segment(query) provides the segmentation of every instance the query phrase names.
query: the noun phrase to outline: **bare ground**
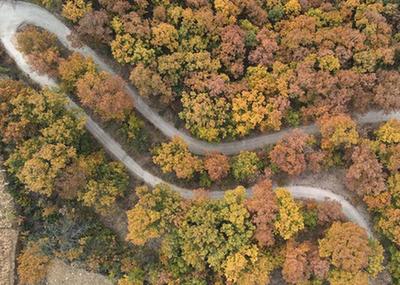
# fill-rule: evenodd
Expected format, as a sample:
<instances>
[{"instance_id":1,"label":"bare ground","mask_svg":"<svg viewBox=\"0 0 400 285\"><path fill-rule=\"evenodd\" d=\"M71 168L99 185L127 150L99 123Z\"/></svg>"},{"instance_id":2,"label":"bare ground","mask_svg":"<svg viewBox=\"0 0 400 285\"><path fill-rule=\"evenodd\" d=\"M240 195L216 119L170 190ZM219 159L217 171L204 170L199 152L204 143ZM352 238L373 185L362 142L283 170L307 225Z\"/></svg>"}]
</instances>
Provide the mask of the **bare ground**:
<instances>
[{"instance_id":1,"label":"bare ground","mask_svg":"<svg viewBox=\"0 0 400 285\"><path fill-rule=\"evenodd\" d=\"M18 232L16 228L16 217L15 213L13 200L9 193L6 192L6 182L4 172L2 172L2 161L0 156L0 285L14 285L15 256L16 246L18 238Z\"/></svg>"},{"instance_id":2,"label":"bare ground","mask_svg":"<svg viewBox=\"0 0 400 285\"><path fill-rule=\"evenodd\" d=\"M56 259L51 262L48 272L46 284L51 285L111 285L114 284L104 276L94 273L89 272L79 268L66 264L60 260Z\"/></svg>"}]
</instances>

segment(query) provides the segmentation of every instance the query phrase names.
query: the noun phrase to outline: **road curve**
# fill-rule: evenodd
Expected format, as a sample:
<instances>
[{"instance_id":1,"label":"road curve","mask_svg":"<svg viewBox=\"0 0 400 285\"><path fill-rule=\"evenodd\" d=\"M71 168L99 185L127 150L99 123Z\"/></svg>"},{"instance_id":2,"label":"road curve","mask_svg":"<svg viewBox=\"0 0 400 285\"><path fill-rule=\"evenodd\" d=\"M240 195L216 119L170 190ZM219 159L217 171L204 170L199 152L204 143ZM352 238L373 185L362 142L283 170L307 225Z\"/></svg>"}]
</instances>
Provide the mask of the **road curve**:
<instances>
[{"instance_id":1,"label":"road curve","mask_svg":"<svg viewBox=\"0 0 400 285\"><path fill-rule=\"evenodd\" d=\"M17 29L23 23L30 23L41 27L53 33L57 36L61 43L71 50L77 51L86 56L92 57L98 65L100 69L105 70L115 75L115 73L93 50L86 46L79 48L72 47L71 43L66 37L71 33L70 29L54 16L46 10L34 4L18 1L15 2L4 2L0 4L0 31L1 41L6 44L12 45L11 40ZM191 151L197 154L205 154L211 152L218 152L230 155L246 150L253 150L276 142L292 129L287 129L276 133L260 135L256 137L239 140L234 142L218 143L210 143L196 139L183 130L176 129L172 123L166 121L147 105L134 88L128 84L126 90L133 100L136 108L141 114L167 137L179 136L185 140ZM361 123L385 121L391 118L395 118L400 119L400 112L393 112L388 114L374 111L355 117ZM299 128L308 133L316 133L317 129L315 125L305 126ZM9 51L11 56L15 58L22 56L18 53L15 53L15 48Z\"/></svg>"},{"instance_id":2,"label":"road curve","mask_svg":"<svg viewBox=\"0 0 400 285\"><path fill-rule=\"evenodd\" d=\"M33 71L25 60L23 56L15 47L13 43L13 38L17 28L22 22L29 22L40 26L58 35L59 39L69 48L73 49L65 37L69 34L69 31L60 21L43 9L31 4L23 2L16 2L14 6L7 3L0 4L0 39L9 55L13 58L20 69L29 76L34 81L44 87L57 88L56 82L47 76L40 75ZM179 187L168 183L150 173L144 169L122 149L121 145L117 142L86 114L70 99L67 108L79 109L78 114L86 119L86 128L105 149L114 157L123 163L130 173L151 186L163 183L169 184L171 188L178 192L185 198L191 198L193 195L192 190ZM371 235L371 231L365 218L344 198L327 190L317 188L301 186L288 186L287 188L295 198L311 198L320 201L327 199L335 200L341 204L344 212L349 219L367 230L368 234ZM278 133L245 140L234 143L214 145L222 148L226 147L229 149L224 153L233 153L240 150L251 149L247 144L252 141L255 148L262 145L274 142L282 136L286 131ZM168 136L177 135L182 136L181 132L177 130L161 119L158 115L151 111L143 101L138 97L133 89L130 89L132 97L137 98L136 103L136 107L145 105L145 113L151 118L156 118L156 121L160 120L161 124L155 123L161 130L165 127L170 130ZM193 142L192 146L201 145L197 152L202 153L216 150L220 152L220 149L209 149L210 144L198 141L190 137L185 135L188 138ZM97 63L110 71L107 66L98 59L92 50L86 47L78 50L95 58ZM219 191L211 191L210 196L214 199L219 198L223 196L223 192ZM314 126L303 128L308 132L312 132L316 131ZM252 190L247 188L247 194L251 195ZM371 120L376 119L376 115L371 114Z\"/></svg>"}]
</instances>

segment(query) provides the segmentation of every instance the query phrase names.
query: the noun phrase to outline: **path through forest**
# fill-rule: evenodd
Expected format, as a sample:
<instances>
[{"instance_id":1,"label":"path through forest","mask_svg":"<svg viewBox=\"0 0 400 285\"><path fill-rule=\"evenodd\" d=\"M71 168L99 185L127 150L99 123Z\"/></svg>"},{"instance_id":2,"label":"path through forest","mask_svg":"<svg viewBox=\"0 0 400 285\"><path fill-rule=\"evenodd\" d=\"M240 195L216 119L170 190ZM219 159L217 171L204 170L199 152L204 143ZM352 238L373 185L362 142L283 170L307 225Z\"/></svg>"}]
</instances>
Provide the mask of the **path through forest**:
<instances>
[{"instance_id":1,"label":"path through forest","mask_svg":"<svg viewBox=\"0 0 400 285\"><path fill-rule=\"evenodd\" d=\"M91 56L102 69L112 72L108 66L89 48L85 46L79 49L74 49L67 38L71 31L63 23L44 9L29 3L17 1L13 6L7 2L0 3L0 38L8 54L13 58L20 69L31 77L34 81L43 86L55 87L57 86L54 80L46 76L39 75L30 68L23 56L16 48L13 40L18 27L23 23L30 23L41 27L57 35L60 41L68 48L79 51L87 56ZM205 153L213 151L217 151L229 154L236 153L242 150L253 149L275 142L291 130L286 130L276 133L230 143L212 144L200 141L175 128L150 109L133 88L128 87L128 91L134 100L138 110L168 137L178 135L184 138L189 145L191 150L197 153ZM152 186L165 182L144 169L122 149L121 145L117 142L87 115L82 111L80 115L86 117L86 126L88 130L111 155L123 163L132 174ZM371 233L365 218L343 197L324 189L300 186L291 186L287 188L295 198L312 198L318 200L331 199L339 202L349 219L363 227ZM396 112L387 115L377 112L371 112L358 119L363 122L370 122L383 121L394 117L400 119L400 113ZM169 185L187 199L192 197L192 190L173 185ZM223 192L213 190L210 194L212 198L218 198L223 196ZM308 133L317 132L314 125L301 128ZM69 108L77 108L76 104L70 100ZM251 189L247 189L248 193L251 196Z\"/></svg>"}]
</instances>

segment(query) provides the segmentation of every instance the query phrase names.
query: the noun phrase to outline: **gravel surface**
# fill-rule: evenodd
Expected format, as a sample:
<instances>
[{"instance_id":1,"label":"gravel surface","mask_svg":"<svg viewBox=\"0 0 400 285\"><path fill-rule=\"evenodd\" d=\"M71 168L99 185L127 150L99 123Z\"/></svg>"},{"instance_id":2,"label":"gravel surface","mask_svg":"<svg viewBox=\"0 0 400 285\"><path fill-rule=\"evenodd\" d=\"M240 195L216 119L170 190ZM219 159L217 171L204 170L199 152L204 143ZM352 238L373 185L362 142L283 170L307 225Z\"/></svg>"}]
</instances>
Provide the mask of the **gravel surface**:
<instances>
[{"instance_id":1,"label":"gravel surface","mask_svg":"<svg viewBox=\"0 0 400 285\"><path fill-rule=\"evenodd\" d=\"M49 271L47 277L47 283L45 284L52 285L112 285L113 283L104 276L99 274L91 273L82 269L78 268L68 265L61 261L56 259L51 262L49 267Z\"/></svg>"}]
</instances>

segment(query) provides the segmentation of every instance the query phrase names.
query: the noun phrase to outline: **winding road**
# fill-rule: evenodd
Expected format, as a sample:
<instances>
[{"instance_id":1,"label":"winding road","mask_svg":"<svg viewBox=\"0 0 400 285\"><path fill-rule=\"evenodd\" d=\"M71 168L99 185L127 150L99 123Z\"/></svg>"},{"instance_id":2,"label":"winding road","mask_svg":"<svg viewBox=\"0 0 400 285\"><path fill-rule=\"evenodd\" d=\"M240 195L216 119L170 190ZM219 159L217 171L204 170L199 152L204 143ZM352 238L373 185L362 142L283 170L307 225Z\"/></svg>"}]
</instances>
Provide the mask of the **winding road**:
<instances>
[{"instance_id":1,"label":"winding road","mask_svg":"<svg viewBox=\"0 0 400 285\"><path fill-rule=\"evenodd\" d=\"M28 23L39 26L55 34L63 45L70 49L92 57L101 69L116 74L96 54L93 50L86 46L79 48L73 48L67 37L71 32L63 23L43 8L29 3L16 1L18 2L0 2L0 39L9 55L13 58L20 69L30 76L32 80L44 87L57 87L56 82L47 76L40 75L32 71L22 55L16 48L13 42L16 31L21 24ZM133 87L127 85L127 91L132 98L138 111L167 137L180 136L187 142L191 151L198 154L203 154L215 151L227 154L233 154L241 151L259 148L265 145L274 143L291 130L286 130L271 134L241 140L236 142L215 144L205 142L195 139L183 131L177 129L170 123L166 121L150 108L137 93ZM131 173L151 186L166 182L145 170L122 149L121 145L117 142L86 114L82 110L78 115L86 118L86 128L110 154L123 163ZM344 212L349 219L366 229L369 235L373 235L366 219L343 197L326 190L318 188L301 186L288 186L287 188L295 198L310 198L321 201L327 199L338 201L342 206ZM379 112L370 112L357 118L361 123L385 121L391 118L400 118L400 112L385 114ZM170 184L172 188L186 198L192 198L192 191ZM317 132L315 125L301 127L304 132L311 133ZM223 196L223 192L213 190L210 194L212 198L219 198ZM70 98L68 108L80 109ZM248 195L251 195L251 189L247 189Z\"/></svg>"},{"instance_id":2,"label":"winding road","mask_svg":"<svg viewBox=\"0 0 400 285\"><path fill-rule=\"evenodd\" d=\"M67 37L72 33L70 29L54 16L46 10L33 4L19 1L12 2L8 1L0 4L0 27L1 41L10 49L12 45L12 39L18 27L23 23L28 23L36 25L45 29L55 34L58 38L68 49L79 52L88 57L92 57L100 69L107 71L115 75L115 73L92 49L86 46L79 48L74 48ZM185 140L191 151L197 154L205 154L211 152L219 152L229 155L237 153L244 150L253 150L274 143L284 136L290 129L283 130L272 134L265 134L255 137L238 140L234 142L216 143L210 143L196 139L188 134L187 131L176 129L172 123L167 121L150 108L143 99L131 85L127 84L126 90L132 99L137 110L139 112L166 136L170 138L175 136L179 136ZM355 117L361 123L366 123L384 121L393 118L400 119L400 112L396 112L385 114L382 112L371 111L371 112ZM316 133L317 129L315 125L301 127L302 130L308 133ZM13 52L12 57L21 57L21 54ZM37 78L42 81L45 79L32 74L33 79Z\"/></svg>"}]
</instances>

